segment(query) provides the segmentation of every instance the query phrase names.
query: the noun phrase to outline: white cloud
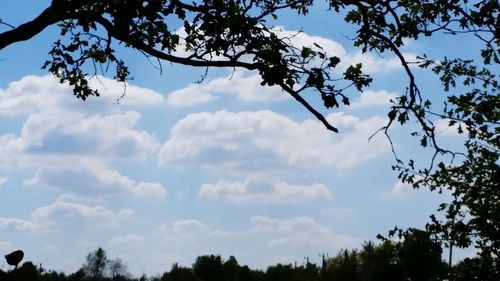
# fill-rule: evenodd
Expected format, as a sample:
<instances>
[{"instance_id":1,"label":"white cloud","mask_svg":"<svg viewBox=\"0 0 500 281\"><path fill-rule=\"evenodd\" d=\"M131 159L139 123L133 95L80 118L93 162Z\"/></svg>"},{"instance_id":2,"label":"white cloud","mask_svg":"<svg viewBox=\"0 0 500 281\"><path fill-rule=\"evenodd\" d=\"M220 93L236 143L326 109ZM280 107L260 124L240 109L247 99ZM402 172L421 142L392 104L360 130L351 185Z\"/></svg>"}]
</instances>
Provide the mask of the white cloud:
<instances>
[{"instance_id":1,"label":"white cloud","mask_svg":"<svg viewBox=\"0 0 500 281\"><path fill-rule=\"evenodd\" d=\"M339 67L347 67L358 63L362 63L362 67L363 73L367 74L388 73L395 70L403 70L400 59L388 51L382 55L392 54L390 57L385 57L377 55L373 53L364 53L361 51L357 51L357 52L349 54L342 58ZM403 57L409 62L416 61L417 55L412 53L402 53Z\"/></svg>"},{"instance_id":2,"label":"white cloud","mask_svg":"<svg viewBox=\"0 0 500 281\"><path fill-rule=\"evenodd\" d=\"M140 113L133 111L119 111L124 106L112 105L117 97L108 98L104 97L89 100L83 102L76 99L68 86L62 85L54 78L50 76L27 76L22 79L11 83L5 90L0 89L0 114L10 116L27 115L18 137L12 133L0 136L2 155L9 157L7 161L17 161L19 156L47 154L72 155L93 155L103 158L143 158L151 156L159 146L155 137L144 131L135 129L140 119ZM161 96L146 89L130 86L130 98L128 104L138 106L159 104ZM111 92L115 91L112 80L101 78L101 83L95 86L105 87Z\"/></svg>"},{"instance_id":3,"label":"white cloud","mask_svg":"<svg viewBox=\"0 0 500 281\"><path fill-rule=\"evenodd\" d=\"M303 216L284 219L278 219L265 216L255 216L251 218L251 222L253 225L253 231L260 233L270 233L275 235L269 242L269 246L296 245L301 245L299 246L310 245L347 246L356 245L359 241L359 239L352 237L335 234L330 228L315 221L311 218Z\"/></svg>"},{"instance_id":4,"label":"white cloud","mask_svg":"<svg viewBox=\"0 0 500 281\"><path fill-rule=\"evenodd\" d=\"M458 130L462 130L462 135L467 135L468 131L466 125L460 122L457 122L451 126L450 125L450 121L452 120L445 118L437 120L434 125L435 127L436 134L438 134L444 136L457 136L461 135Z\"/></svg>"},{"instance_id":5,"label":"white cloud","mask_svg":"<svg viewBox=\"0 0 500 281\"><path fill-rule=\"evenodd\" d=\"M71 87L65 84L60 84L57 78L47 74L47 76L26 76L20 80L11 82L6 89L0 89L0 115L13 116L33 113L37 112L58 111L77 112L92 112L90 111L102 112L106 109L111 110L117 109L124 106L142 107L143 106L158 106L165 102L162 95L151 90L130 85L125 88L123 84L104 77L98 77L99 81L95 78L90 81L91 86L97 88L100 92L102 96L96 98L90 97L87 101L83 102L74 97ZM115 103L126 89L126 94L120 101L120 107Z\"/></svg>"},{"instance_id":6,"label":"white cloud","mask_svg":"<svg viewBox=\"0 0 500 281\"><path fill-rule=\"evenodd\" d=\"M259 85L262 80L260 75L252 73L248 71L235 71L227 77L223 77L212 80L206 85L205 89L211 92L218 93L222 93L230 95L234 95L239 99L243 101L274 101L283 100L289 98L288 94L282 92L281 88L274 86L272 87Z\"/></svg>"},{"instance_id":7,"label":"white cloud","mask_svg":"<svg viewBox=\"0 0 500 281\"><path fill-rule=\"evenodd\" d=\"M67 114L63 116L59 113L49 113L31 114L24 125L21 134L22 142L27 146L27 150L34 153L69 154L82 154L86 155L93 154L102 157L125 158L145 158L152 154L156 149L158 145L157 140L147 132L134 129L140 117L139 113L130 111L125 113L107 115L103 116L99 115L94 115L87 117L80 116L72 114Z\"/></svg>"},{"instance_id":8,"label":"white cloud","mask_svg":"<svg viewBox=\"0 0 500 281\"><path fill-rule=\"evenodd\" d=\"M144 241L145 238L142 236L134 233L130 233L128 234L122 235L113 237L109 242L110 245L134 245L140 242Z\"/></svg>"},{"instance_id":9,"label":"white cloud","mask_svg":"<svg viewBox=\"0 0 500 281\"><path fill-rule=\"evenodd\" d=\"M390 93L384 90L378 91L373 91L369 90L362 93L361 94L358 100L354 101L349 108L357 109L366 107L383 106L390 106L390 100L395 100L399 95L396 93Z\"/></svg>"},{"instance_id":10,"label":"white cloud","mask_svg":"<svg viewBox=\"0 0 500 281\"><path fill-rule=\"evenodd\" d=\"M12 218L0 217L0 229L8 230L27 231L36 231L43 230L45 229L45 225L34 222L33 221L16 218Z\"/></svg>"},{"instance_id":11,"label":"white cloud","mask_svg":"<svg viewBox=\"0 0 500 281\"><path fill-rule=\"evenodd\" d=\"M209 231L209 228L198 220L194 219L188 219L184 220L181 220L177 221L172 224L172 230L181 234L185 234L190 233L190 234L204 232Z\"/></svg>"},{"instance_id":12,"label":"white cloud","mask_svg":"<svg viewBox=\"0 0 500 281\"><path fill-rule=\"evenodd\" d=\"M129 217L135 213L130 209L123 209L117 212L114 212L102 206L91 206L80 203L60 201L53 202L53 204L38 208L31 213L31 221L37 222L45 224L58 223L66 221L70 221L72 223L86 223L108 225L117 225L120 221Z\"/></svg>"},{"instance_id":13,"label":"white cloud","mask_svg":"<svg viewBox=\"0 0 500 281\"><path fill-rule=\"evenodd\" d=\"M277 171L289 167L298 168L325 167L350 168L390 151L384 139L377 137L368 142L369 136L386 122L384 118L374 117L363 119L342 113L336 113L326 116L328 120L342 132L337 135L329 132L317 121L309 120L299 123L271 111L241 112L236 113L224 111L220 111L213 113L201 113L191 114L179 121L171 130L171 137L161 148L159 159L160 165L171 166L190 167L195 166L233 172Z\"/></svg>"},{"instance_id":14,"label":"white cloud","mask_svg":"<svg viewBox=\"0 0 500 281\"><path fill-rule=\"evenodd\" d=\"M396 198L405 198L409 196L410 194L410 192L414 191L413 187L409 184L408 183L404 183L400 180L398 180L394 185L391 190L390 195L391 195Z\"/></svg>"},{"instance_id":15,"label":"white cloud","mask_svg":"<svg viewBox=\"0 0 500 281\"><path fill-rule=\"evenodd\" d=\"M180 106L178 107L187 106L191 106L208 102L217 99L210 93L204 90L200 84L191 84L184 88L175 91L169 94L167 99L167 103L172 106Z\"/></svg>"},{"instance_id":16,"label":"white cloud","mask_svg":"<svg viewBox=\"0 0 500 281\"><path fill-rule=\"evenodd\" d=\"M124 84L111 79L100 76L93 78L90 83L90 86L96 89L100 92L101 96L97 99L101 98L105 100L100 102L115 104L127 107L155 107L163 105L165 101L163 95L150 89L133 85L128 83Z\"/></svg>"},{"instance_id":17,"label":"white cloud","mask_svg":"<svg viewBox=\"0 0 500 281\"><path fill-rule=\"evenodd\" d=\"M321 199L327 199L331 198L331 194L327 187L321 184L305 185L293 185L280 181L273 183L257 181L250 179L244 182L237 181L233 182L221 180L214 184L203 184L199 191L198 196L213 199L221 199L236 202L304 202Z\"/></svg>"},{"instance_id":18,"label":"white cloud","mask_svg":"<svg viewBox=\"0 0 500 281\"><path fill-rule=\"evenodd\" d=\"M33 178L25 180L24 184L28 186L36 186L47 187L62 191L80 195L89 196L102 195L127 192L140 197L157 197L162 198L166 196L167 192L165 188L159 183L149 182L136 182L128 177L123 175L118 172L107 167L99 162L78 158L80 159L69 159L67 160L59 159L59 165L52 166L48 165L37 170ZM66 161L71 162L71 166L67 164Z\"/></svg>"},{"instance_id":19,"label":"white cloud","mask_svg":"<svg viewBox=\"0 0 500 281\"><path fill-rule=\"evenodd\" d=\"M6 177L0 177L0 187L4 185L8 180L8 178Z\"/></svg>"},{"instance_id":20,"label":"white cloud","mask_svg":"<svg viewBox=\"0 0 500 281\"><path fill-rule=\"evenodd\" d=\"M272 30L279 36L286 37L294 46L300 49L303 47L308 47L320 51L320 49L315 46L315 43L321 46L323 52L324 52L329 56L336 56L341 58L346 56L347 54L346 50L344 49L342 45L335 41L324 37L311 35L304 32L300 32L291 30L286 30L281 27L277 27Z\"/></svg>"},{"instance_id":21,"label":"white cloud","mask_svg":"<svg viewBox=\"0 0 500 281\"><path fill-rule=\"evenodd\" d=\"M282 92L280 88L276 86L271 87L260 85L261 79L259 75L246 71L239 70L232 72L228 77L220 77L207 82L191 84L184 88L173 92L168 96L167 101L171 106L191 106L212 101L220 97L221 94L234 96L240 100L249 102L270 101L277 101L289 98L288 94Z\"/></svg>"}]
</instances>

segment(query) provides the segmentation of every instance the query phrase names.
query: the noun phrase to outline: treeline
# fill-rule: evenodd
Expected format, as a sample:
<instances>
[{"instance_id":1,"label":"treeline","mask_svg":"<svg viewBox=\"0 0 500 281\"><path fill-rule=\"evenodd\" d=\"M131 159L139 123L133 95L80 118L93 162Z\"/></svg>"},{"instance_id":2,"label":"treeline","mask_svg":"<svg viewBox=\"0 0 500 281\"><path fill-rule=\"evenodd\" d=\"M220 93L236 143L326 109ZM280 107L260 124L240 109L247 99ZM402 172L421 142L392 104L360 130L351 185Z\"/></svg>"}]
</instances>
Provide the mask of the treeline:
<instances>
[{"instance_id":1,"label":"treeline","mask_svg":"<svg viewBox=\"0 0 500 281\"><path fill-rule=\"evenodd\" d=\"M103 249L99 248L89 253L81 268L77 271L68 275L62 272L48 271L28 261L18 268L7 272L0 271L0 281L179 281L380 281L397 281L410 280L414 281L449 280L463 281L468 280L482 280L479 275L488 275L488 269L474 267L474 259L467 259L455 265L450 269L447 263L442 260L442 249L440 243L432 240L428 233L417 229L410 229L399 234L399 241L394 241L383 238L381 243L366 242L357 250L343 250L333 257L324 256L320 265L313 264L308 261L304 265L280 264L270 266L265 270L250 269L247 265L240 265L232 255L226 261L219 255L209 255L199 256L190 267L185 267L174 264L171 269L160 276L148 277L144 275L140 277L133 277L129 272L125 263L119 259L109 259Z\"/></svg>"}]
</instances>

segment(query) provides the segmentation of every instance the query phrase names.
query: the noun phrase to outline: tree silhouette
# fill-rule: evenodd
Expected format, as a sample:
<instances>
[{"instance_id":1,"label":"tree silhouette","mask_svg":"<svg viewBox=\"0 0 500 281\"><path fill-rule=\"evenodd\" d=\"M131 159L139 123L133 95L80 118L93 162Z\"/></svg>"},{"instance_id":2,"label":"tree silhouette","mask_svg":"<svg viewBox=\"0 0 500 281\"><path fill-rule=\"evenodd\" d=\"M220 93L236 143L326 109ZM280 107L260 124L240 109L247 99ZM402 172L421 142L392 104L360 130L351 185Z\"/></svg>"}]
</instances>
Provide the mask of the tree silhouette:
<instances>
[{"instance_id":1,"label":"tree silhouette","mask_svg":"<svg viewBox=\"0 0 500 281\"><path fill-rule=\"evenodd\" d=\"M181 267L177 264L175 262L169 272L164 273L161 279L163 281L199 281L199 280L194 274L193 270L190 268Z\"/></svg>"},{"instance_id":2,"label":"tree silhouette","mask_svg":"<svg viewBox=\"0 0 500 281\"><path fill-rule=\"evenodd\" d=\"M417 281L443 279L446 275L446 264L443 262L441 257L442 251L440 244L432 240L428 232L416 229L409 229L404 234L404 241L398 245L399 263L403 271L404 277Z\"/></svg>"},{"instance_id":3,"label":"tree silhouette","mask_svg":"<svg viewBox=\"0 0 500 281\"><path fill-rule=\"evenodd\" d=\"M363 244L358 256L360 261L359 270L360 280L365 281L391 281L402 280L403 276L400 264L399 264L397 248L391 241L383 241L379 246L370 241Z\"/></svg>"},{"instance_id":4,"label":"tree silhouette","mask_svg":"<svg viewBox=\"0 0 500 281\"><path fill-rule=\"evenodd\" d=\"M225 276L224 271L224 267L222 259L220 255L206 255L197 257L192 267L194 272L197 277L204 281L217 281L224 280Z\"/></svg>"},{"instance_id":5,"label":"tree silhouette","mask_svg":"<svg viewBox=\"0 0 500 281\"><path fill-rule=\"evenodd\" d=\"M278 264L274 266L269 266L266 271L266 281L272 281L287 280L294 281L296 280L296 276L295 271L292 266L291 264L286 265L280 264Z\"/></svg>"},{"instance_id":6,"label":"tree silhouette","mask_svg":"<svg viewBox=\"0 0 500 281\"><path fill-rule=\"evenodd\" d=\"M87 254L86 258L86 262L82 266L84 272L86 276L94 279L99 280L103 279L108 260L106 253L107 252L100 247L97 249Z\"/></svg>"},{"instance_id":7,"label":"tree silhouette","mask_svg":"<svg viewBox=\"0 0 500 281\"><path fill-rule=\"evenodd\" d=\"M331 258L327 261L327 265L324 273L326 280L349 281L347 280L355 281L359 280L358 269L359 271L359 262L358 255L357 251L353 250L353 251L344 250L339 252L336 256Z\"/></svg>"}]
</instances>

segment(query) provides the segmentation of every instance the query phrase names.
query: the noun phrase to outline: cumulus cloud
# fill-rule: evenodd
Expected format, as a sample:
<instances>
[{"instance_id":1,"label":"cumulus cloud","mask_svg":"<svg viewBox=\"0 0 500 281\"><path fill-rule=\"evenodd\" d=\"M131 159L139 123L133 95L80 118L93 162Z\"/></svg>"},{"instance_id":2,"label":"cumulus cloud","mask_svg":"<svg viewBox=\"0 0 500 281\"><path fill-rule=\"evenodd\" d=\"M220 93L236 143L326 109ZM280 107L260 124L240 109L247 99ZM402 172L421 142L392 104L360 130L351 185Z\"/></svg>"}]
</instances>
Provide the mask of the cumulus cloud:
<instances>
[{"instance_id":1,"label":"cumulus cloud","mask_svg":"<svg viewBox=\"0 0 500 281\"><path fill-rule=\"evenodd\" d=\"M17 81L11 82L6 89L0 89L0 115L10 116L23 115L37 112L58 111L65 110L69 112L73 112L77 111L84 112L94 111L95 112L101 112L105 110L112 110L118 108L118 100L121 107L133 107L156 106L160 105L165 102L162 95L149 89L137 87L133 85L125 85L104 77L98 77L91 80L90 85L100 91L101 95L99 98L90 98L84 103L73 96L72 89L68 85L59 83L58 79L50 75L46 76L27 76ZM121 98L125 90L125 96Z\"/></svg>"},{"instance_id":2,"label":"cumulus cloud","mask_svg":"<svg viewBox=\"0 0 500 281\"><path fill-rule=\"evenodd\" d=\"M402 68L401 62L399 58L392 54L390 57L384 57L381 55L377 55L373 53L364 53L360 51L356 51L358 52L348 54L341 59L340 67L346 68L350 65L361 63L363 72L367 74L388 73L395 70L401 70ZM416 54L403 52L402 54L406 61L416 61L417 56ZM391 54L388 51L385 55Z\"/></svg>"},{"instance_id":3,"label":"cumulus cloud","mask_svg":"<svg viewBox=\"0 0 500 281\"><path fill-rule=\"evenodd\" d=\"M445 118L437 120L434 125L435 127L436 134L438 134L442 136L452 136L467 135L468 131L466 125L460 122L456 122L456 123L450 126L450 121L452 120ZM460 129L462 132L462 134L459 133Z\"/></svg>"},{"instance_id":4,"label":"cumulus cloud","mask_svg":"<svg viewBox=\"0 0 500 281\"><path fill-rule=\"evenodd\" d=\"M90 206L82 203L59 201L57 201L52 204L38 208L31 213L31 221L38 222L44 224L58 223L66 221L79 222L107 225L116 225L122 220L128 218L134 214L133 210L129 209L123 209L117 212L113 211L101 206Z\"/></svg>"},{"instance_id":5,"label":"cumulus cloud","mask_svg":"<svg viewBox=\"0 0 500 281\"><path fill-rule=\"evenodd\" d=\"M28 152L37 153L44 153L73 155L82 154L86 155L93 154L102 157L125 158L144 158L152 154L156 149L158 145L157 140L147 132L134 129L141 116L136 112L130 111L125 113L105 115L93 115L86 117L68 114L64 118L59 114L51 114L39 113L30 115L24 125L22 129L20 138L27 148Z\"/></svg>"},{"instance_id":6,"label":"cumulus cloud","mask_svg":"<svg viewBox=\"0 0 500 281\"><path fill-rule=\"evenodd\" d=\"M112 194L126 192L141 197L165 197L167 193L166 189L159 183L149 182L136 182L128 177L121 174L119 172L109 168L99 162L89 160L73 159L72 165L64 165L46 166L38 169L33 178L24 181L24 185L31 186L47 187L61 191L68 192L79 195L90 196Z\"/></svg>"},{"instance_id":7,"label":"cumulus cloud","mask_svg":"<svg viewBox=\"0 0 500 281\"><path fill-rule=\"evenodd\" d=\"M414 189L412 185L408 183L404 183L400 180L398 180L387 193L386 191L385 194L389 196L390 198L398 200L401 199L406 199L416 194L421 191L423 190L421 189ZM444 193L445 195L449 194L447 190L445 190ZM418 178L414 179L418 181Z\"/></svg>"},{"instance_id":8,"label":"cumulus cloud","mask_svg":"<svg viewBox=\"0 0 500 281\"><path fill-rule=\"evenodd\" d=\"M261 79L258 74L253 74L248 71L240 71L232 72L228 77L220 77L209 81L196 84L191 84L184 88L170 93L167 99L168 103L173 106L190 106L212 101L218 98L222 95L234 96L239 100L251 102L268 101L277 101L289 98L287 94L281 91L279 87L260 86Z\"/></svg>"},{"instance_id":9,"label":"cumulus cloud","mask_svg":"<svg viewBox=\"0 0 500 281\"><path fill-rule=\"evenodd\" d=\"M122 235L113 237L109 242L110 245L133 245L138 243L144 241L144 237L140 235L134 233L130 233L128 234Z\"/></svg>"},{"instance_id":10,"label":"cumulus cloud","mask_svg":"<svg viewBox=\"0 0 500 281\"><path fill-rule=\"evenodd\" d=\"M150 89L133 85L129 83L122 83L115 80L100 76L97 76L90 81L90 86L98 90L101 94L100 98L105 100L100 102L119 105L123 107L157 107L163 105L165 101L163 95Z\"/></svg>"},{"instance_id":11,"label":"cumulus cloud","mask_svg":"<svg viewBox=\"0 0 500 281\"><path fill-rule=\"evenodd\" d=\"M411 185L407 183L403 183L402 181L398 181L393 187L391 191L391 194L395 196L401 197L402 196L407 196L408 194L412 189Z\"/></svg>"},{"instance_id":12,"label":"cumulus cloud","mask_svg":"<svg viewBox=\"0 0 500 281\"><path fill-rule=\"evenodd\" d=\"M102 157L133 158L143 158L149 156L156 150L158 143L154 136L136 128L141 116L137 111L119 111L123 106L112 105L117 98L112 94L108 95L104 93L116 91L116 87L111 80L104 78L96 86L106 88L100 100L89 99L84 103L76 99L72 94L70 87L59 83L56 79L50 76L27 76L20 80L13 82L5 89L0 89L0 115L14 116L19 115L27 115L19 135L9 134L0 136L3 152L14 154L22 152L36 154L44 153L57 154L83 154L88 155L93 154ZM162 96L147 89L129 86L130 99L128 104L136 106L156 105L161 102Z\"/></svg>"},{"instance_id":13,"label":"cumulus cloud","mask_svg":"<svg viewBox=\"0 0 500 281\"><path fill-rule=\"evenodd\" d=\"M46 226L32 221L18 218L12 218L0 217L0 229L7 230L28 231L34 231L45 230Z\"/></svg>"},{"instance_id":14,"label":"cumulus cloud","mask_svg":"<svg viewBox=\"0 0 500 281\"><path fill-rule=\"evenodd\" d=\"M250 179L244 182L221 180L213 184L203 184L199 191L198 196L213 199L219 199L236 202L304 202L321 199L328 199L332 196L327 187L321 184L305 185L294 185L279 181L273 183L261 182Z\"/></svg>"},{"instance_id":15,"label":"cumulus cloud","mask_svg":"<svg viewBox=\"0 0 500 281\"><path fill-rule=\"evenodd\" d=\"M73 96L70 87L61 84L51 76L27 76L20 80L13 82L5 89L0 89L0 115L14 116L25 118L19 134L11 133L0 135L0 168L7 169L21 168L36 169L35 177L25 180L24 184L34 186L45 186L60 191L68 190L74 194L90 196L111 194L123 192L144 197L164 197L167 191L160 183L144 181L138 182L107 166L114 161L133 160L144 160L154 156L159 146L158 140L150 133L137 128L141 117L140 113L128 109L134 107L157 106L163 103L163 96L150 90L128 85L126 94L117 105L117 101L123 93L123 85L102 77L91 82L96 88L100 88L102 95L99 100L90 99L83 103Z\"/></svg>"},{"instance_id":16,"label":"cumulus cloud","mask_svg":"<svg viewBox=\"0 0 500 281\"><path fill-rule=\"evenodd\" d=\"M389 106L391 100L395 100L399 95L396 93L391 93L384 90L374 91L369 90L364 92L360 95L359 99L355 101L351 104L351 108L356 109L368 107L381 106Z\"/></svg>"},{"instance_id":17,"label":"cumulus cloud","mask_svg":"<svg viewBox=\"0 0 500 281\"><path fill-rule=\"evenodd\" d=\"M354 245L359 242L359 239L352 237L340 235L336 234L328 227L317 222L311 218L305 216L282 219L272 218L265 216L253 216L250 221L253 225L253 231L259 233L270 233L275 235L269 242L269 246L296 245L326 245L330 246L334 245L338 246L339 245L345 246L350 245Z\"/></svg>"},{"instance_id":18,"label":"cumulus cloud","mask_svg":"<svg viewBox=\"0 0 500 281\"><path fill-rule=\"evenodd\" d=\"M208 102L216 99L216 97L208 91L205 90L201 84L191 84L184 88L175 91L169 94L167 99L167 103L172 106L176 106L181 107L191 106Z\"/></svg>"},{"instance_id":19,"label":"cumulus cloud","mask_svg":"<svg viewBox=\"0 0 500 281\"><path fill-rule=\"evenodd\" d=\"M342 113L333 113L326 118L339 129L343 134L336 135L328 133L319 122L312 120L307 120L303 122L296 122L285 116L269 111L245 112L236 112L219 111L214 113L205 112L192 114L177 122L171 130L171 136L161 149L159 157L159 163L165 166L198 167L215 169L219 171L244 172L252 172L266 170L278 170L291 167L296 168L327 167L350 168L390 151L382 138L374 138L369 144L368 139L373 132L384 124L385 118L375 117L364 119Z\"/></svg>"},{"instance_id":20,"label":"cumulus cloud","mask_svg":"<svg viewBox=\"0 0 500 281\"><path fill-rule=\"evenodd\" d=\"M184 220L181 220L177 221L172 224L172 230L175 232L184 234L189 233L197 233L209 231L209 228L204 224L198 220L194 219L188 219Z\"/></svg>"}]
</instances>

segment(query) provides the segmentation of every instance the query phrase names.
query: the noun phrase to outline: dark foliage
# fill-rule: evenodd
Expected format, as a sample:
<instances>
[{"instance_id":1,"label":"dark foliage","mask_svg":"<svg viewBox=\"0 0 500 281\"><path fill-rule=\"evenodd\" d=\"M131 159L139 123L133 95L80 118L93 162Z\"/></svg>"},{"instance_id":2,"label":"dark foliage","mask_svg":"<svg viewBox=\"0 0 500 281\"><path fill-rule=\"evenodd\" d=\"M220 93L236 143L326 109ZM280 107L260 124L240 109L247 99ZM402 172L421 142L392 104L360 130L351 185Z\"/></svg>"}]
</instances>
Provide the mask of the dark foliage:
<instances>
[{"instance_id":1,"label":"dark foliage","mask_svg":"<svg viewBox=\"0 0 500 281\"><path fill-rule=\"evenodd\" d=\"M7 273L0 271L0 281L28 280L33 281L132 281L139 280L162 281L208 281L212 280L237 281L332 281L351 280L368 281L417 280L421 281L442 280L446 274L447 265L441 260L441 249L438 243L431 240L427 232L412 229L406 232L405 236L398 241L383 240L378 246L372 242L365 243L360 250L343 250L333 257L324 259L321 266L308 262L303 265L279 264L269 266L265 271L252 269L245 265L239 265L235 257L231 255L226 261L219 255L209 255L199 256L191 267L184 267L174 264L170 270L157 277L148 277L144 275L138 278L134 278L128 273L122 270L119 275L109 267L111 263L108 259L99 270L95 270L93 275L88 273L89 263L99 264L96 260L106 256L106 252L101 247L88 254L84 263L79 270L68 275L62 272L48 271L41 267L37 267L31 262L25 262L22 266ZM477 265L471 265L475 260L466 259L455 266L454 270L457 280L466 280L470 276L469 267L477 271ZM491 270L477 274L487 274ZM126 268L121 259L122 267Z\"/></svg>"}]
</instances>

